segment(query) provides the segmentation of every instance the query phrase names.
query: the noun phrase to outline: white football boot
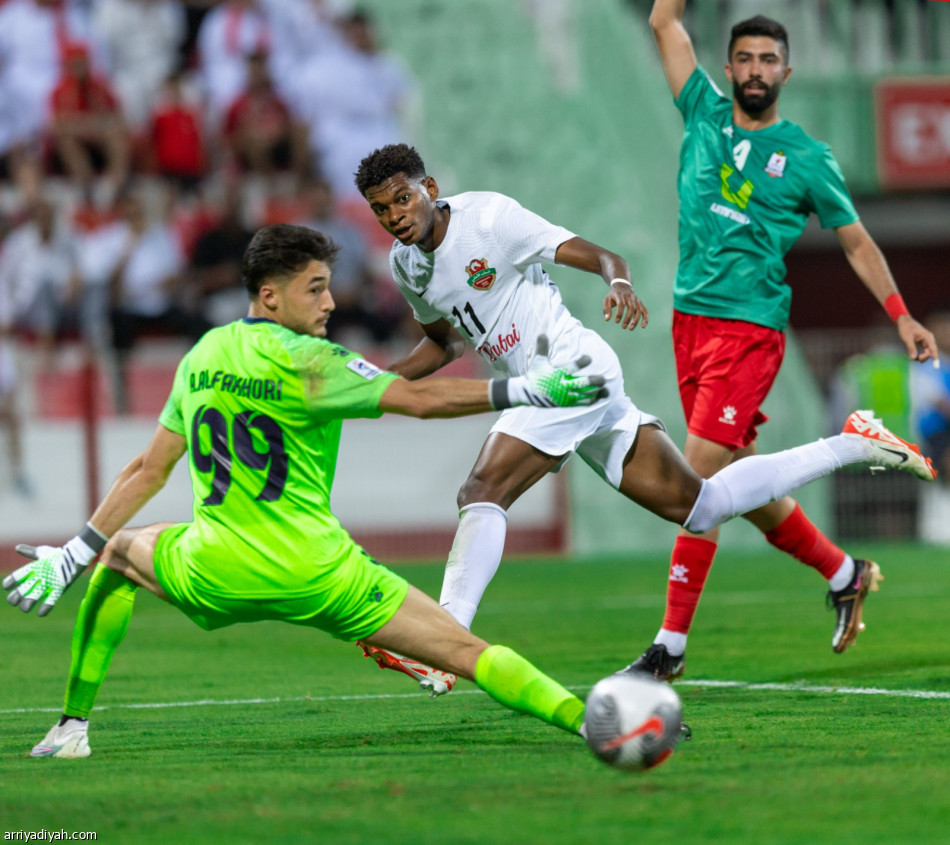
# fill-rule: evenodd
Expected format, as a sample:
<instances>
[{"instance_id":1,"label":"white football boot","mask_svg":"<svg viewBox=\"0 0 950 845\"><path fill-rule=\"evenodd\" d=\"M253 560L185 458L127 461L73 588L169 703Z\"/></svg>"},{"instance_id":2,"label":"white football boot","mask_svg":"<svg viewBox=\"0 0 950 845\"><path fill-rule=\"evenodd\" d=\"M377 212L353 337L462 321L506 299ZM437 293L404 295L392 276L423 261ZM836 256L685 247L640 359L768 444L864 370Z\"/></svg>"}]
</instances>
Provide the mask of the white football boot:
<instances>
[{"instance_id":1,"label":"white football boot","mask_svg":"<svg viewBox=\"0 0 950 845\"><path fill-rule=\"evenodd\" d=\"M907 442L887 429L871 410L860 410L852 413L845 422L842 432L844 436L859 438L863 440L871 469L897 469L909 472L926 481L934 481L938 475L930 459L923 456L917 446Z\"/></svg>"},{"instance_id":2,"label":"white football boot","mask_svg":"<svg viewBox=\"0 0 950 845\"><path fill-rule=\"evenodd\" d=\"M88 721L68 717L62 725L58 721L40 743L33 747L30 753L30 757L82 758L89 757L91 752L88 740Z\"/></svg>"},{"instance_id":3,"label":"white football boot","mask_svg":"<svg viewBox=\"0 0 950 845\"><path fill-rule=\"evenodd\" d=\"M420 689L431 697L443 696L452 690L457 682L457 676L434 668L411 658L357 641L357 645L363 650L364 656L373 658L381 669L392 669L403 673L419 681Z\"/></svg>"}]
</instances>

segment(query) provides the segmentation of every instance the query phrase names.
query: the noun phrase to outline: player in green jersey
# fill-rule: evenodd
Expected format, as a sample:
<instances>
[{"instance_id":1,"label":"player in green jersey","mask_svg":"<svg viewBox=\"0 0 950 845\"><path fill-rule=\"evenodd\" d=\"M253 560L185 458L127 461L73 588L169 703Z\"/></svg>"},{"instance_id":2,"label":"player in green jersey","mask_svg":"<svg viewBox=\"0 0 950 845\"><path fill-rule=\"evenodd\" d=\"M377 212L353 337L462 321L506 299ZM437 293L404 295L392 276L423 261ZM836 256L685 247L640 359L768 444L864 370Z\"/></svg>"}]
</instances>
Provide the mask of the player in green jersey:
<instances>
[{"instance_id":1,"label":"player in green jersey","mask_svg":"<svg viewBox=\"0 0 950 845\"><path fill-rule=\"evenodd\" d=\"M732 30L725 73L733 88L731 100L722 94L697 62L683 19L686 0L655 0L650 19L668 83L685 125L678 180L680 203L680 260L674 287L673 335L680 392L689 427L684 453L692 468L707 478L732 462L756 452L757 426L768 419L759 411L783 359L791 289L785 282L784 256L802 233L810 213L815 213L824 228L833 228L857 276L889 313L911 360L938 360L934 336L908 313L882 254L861 223L830 149L778 114L778 98L791 73L787 32L779 23L761 16L738 23ZM745 515L774 546L817 570L827 579L836 617L832 644L835 652L844 652L859 633L862 603L881 575L875 562L853 559L821 533L792 498L787 496ZM670 680L683 672L687 635L717 548L718 529L701 536L680 533L672 554L665 620L653 644L633 666Z\"/></svg>"},{"instance_id":2,"label":"player in green jersey","mask_svg":"<svg viewBox=\"0 0 950 845\"><path fill-rule=\"evenodd\" d=\"M451 417L528 404L550 407L590 404L605 395L601 376L576 374L588 361L561 368L550 366L543 337L532 367L524 376L484 381L449 378L412 382L380 370L357 355L324 339L333 304L329 286L335 245L323 235L305 227L278 225L257 232L243 259L242 274L250 296L249 317L208 332L183 359L151 444L125 467L82 531L62 547L17 547L33 560L3 580L9 603L45 616L98 553L103 553L77 615L63 717L32 751L33 756L88 757L88 719L112 656L127 630L137 590L142 587L179 608L204 630L269 618L314 627L346 640L360 640L414 657L475 682L498 701L576 733L583 716L583 703L510 649L484 642L461 626L436 602L369 557L347 534L329 508L342 420L391 412L420 417ZM123 527L164 485L175 464L187 454L194 493L194 517L191 523Z\"/></svg>"}]
</instances>

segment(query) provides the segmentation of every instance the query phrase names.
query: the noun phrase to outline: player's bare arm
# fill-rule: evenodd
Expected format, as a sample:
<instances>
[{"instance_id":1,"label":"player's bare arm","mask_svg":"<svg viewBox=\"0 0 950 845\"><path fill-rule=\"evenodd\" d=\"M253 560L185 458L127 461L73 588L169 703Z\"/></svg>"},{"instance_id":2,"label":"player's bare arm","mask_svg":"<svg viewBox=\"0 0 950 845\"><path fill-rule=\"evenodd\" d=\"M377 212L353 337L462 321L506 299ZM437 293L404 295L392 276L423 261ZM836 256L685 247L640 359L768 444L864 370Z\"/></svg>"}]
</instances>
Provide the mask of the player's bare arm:
<instances>
[{"instance_id":1,"label":"player's bare arm","mask_svg":"<svg viewBox=\"0 0 950 845\"><path fill-rule=\"evenodd\" d=\"M674 98L678 98L680 93L697 66L697 61L690 37L683 24L686 0L655 0L649 20L660 54L666 78Z\"/></svg>"},{"instance_id":2,"label":"player's bare arm","mask_svg":"<svg viewBox=\"0 0 950 845\"><path fill-rule=\"evenodd\" d=\"M882 306L893 296L899 297L898 289L883 254L860 221L834 229L850 264L863 283ZM906 312L896 317L896 328L911 360L924 361L928 360L939 361L939 353L934 335L902 308Z\"/></svg>"},{"instance_id":3,"label":"player's bare arm","mask_svg":"<svg viewBox=\"0 0 950 845\"><path fill-rule=\"evenodd\" d=\"M186 438L159 425L147 448L128 463L119 474L108 492L89 520L103 535L110 536L128 523L165 485L173 469L186 450Z\"/></svg>"},{"instance_id":4,"label":"player's bare arm","mask_svg":"<svg viewBox=\"0 0 950 845\"><path fill-rule=\"evenodd\" d=\"M166 429L160 425L147 449L126 465L90 519L79 533L61 547L17 545L17 551L32 560L5 578L2 585L8 592L7 602L27 613L39 602L38 616L45 616L51 611L63 594L95 557L105 549L103 560L109 555L107 540L118 532L165 484L174 466L184 453L186 446L185 438Z\"/></svg>"},{"instance_id":5,"label":"player's bare arm","mask_svg":"<svg viewBox=\"0 0 950 845\"><path fill-rule=\"evenodd\" d=\"M393 372L409 380L419 379L440 369L463 354L466 344L463 338L447 320L442 319L430 324L420 324L425 336L407 356L388 367L389 371Z\"/></svg>"},{"instance_id":6,"label":"player's bare arm","mask_svg":"<svg viewBox=\"0 0 950 845\"><path fill-rule=\"evenodd\" d=\"M576 269L600 275L608 286L609 291L604 300L603 310L605 322L612 320L624 329L634 330L640 325L645 328L649 317L647 308L634 291L627 262L622 257L577 236L559 245L555 255L555 263Z\"/></svg>"},{"instance_id":7,"label":"player's bare arm","mask_svg":"<svg viewBox=\"0 0 950 845\"><path fill-rule=\"evenodd\" d=\"M379 406L380 410L421 418L452 417L493 411L488 381L441 377L414 382L399 378L389 386L381 398Z\"/></svg>"}]
</instances>

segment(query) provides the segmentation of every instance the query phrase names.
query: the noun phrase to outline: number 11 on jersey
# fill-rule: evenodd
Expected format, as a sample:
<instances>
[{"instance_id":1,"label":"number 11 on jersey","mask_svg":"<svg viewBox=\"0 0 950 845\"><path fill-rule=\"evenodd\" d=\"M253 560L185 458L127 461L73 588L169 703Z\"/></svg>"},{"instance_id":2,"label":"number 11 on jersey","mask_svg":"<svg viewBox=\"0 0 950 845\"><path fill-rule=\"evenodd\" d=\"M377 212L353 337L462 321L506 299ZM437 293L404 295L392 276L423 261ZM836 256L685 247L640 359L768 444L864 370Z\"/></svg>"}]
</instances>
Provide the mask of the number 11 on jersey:
<instances>
[{"instance_id":1,"label":"number 11 on jersey","mask_svg":"<svg viewBox=\"0 0 950 845\"><path fill-rule=\"evenodd\" d=\"M471 303L466 302L464 309L465 313L469 315L474 326L479 333L484 334L486 330L484 326L478 318L473 309ZM457 307L453 307L452 312L458 321L460 326L470 337L474 337L473 333L468 327L461 313Z\"/></svg>"}]
</instances>

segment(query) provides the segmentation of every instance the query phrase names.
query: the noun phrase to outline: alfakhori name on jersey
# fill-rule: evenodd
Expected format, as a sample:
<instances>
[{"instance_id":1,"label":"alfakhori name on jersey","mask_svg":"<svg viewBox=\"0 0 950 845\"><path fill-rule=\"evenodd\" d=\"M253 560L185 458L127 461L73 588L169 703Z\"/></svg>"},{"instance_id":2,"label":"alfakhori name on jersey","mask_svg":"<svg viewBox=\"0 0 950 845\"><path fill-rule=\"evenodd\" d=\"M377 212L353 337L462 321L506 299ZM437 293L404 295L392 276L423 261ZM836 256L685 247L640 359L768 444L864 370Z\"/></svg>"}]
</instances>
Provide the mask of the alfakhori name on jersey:
<instances>
[{"instance_id":1,"label":"alfakhori name on jersey","mask_svg":"<svg viewBox=\"0 0 950 845\"><path fill-rule=\"evenodd\" d=\"M189 375L189 391L193 393L205 390L212 389L245 397L268 400L281 401L283 381L248 377L217 370L212 374L209 370L202 370L196 373L192 371Z\"/></svg>"}]
</instances>

